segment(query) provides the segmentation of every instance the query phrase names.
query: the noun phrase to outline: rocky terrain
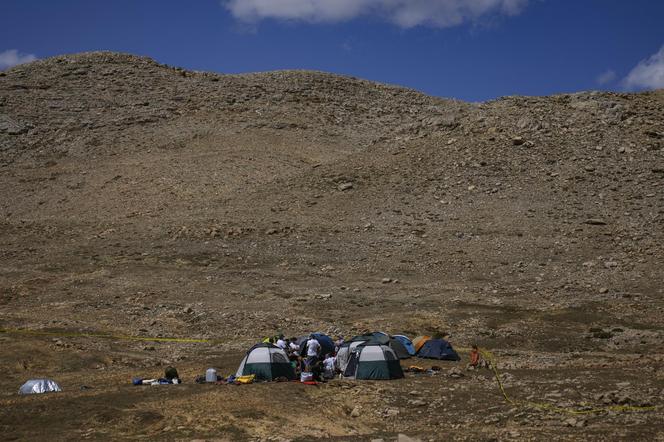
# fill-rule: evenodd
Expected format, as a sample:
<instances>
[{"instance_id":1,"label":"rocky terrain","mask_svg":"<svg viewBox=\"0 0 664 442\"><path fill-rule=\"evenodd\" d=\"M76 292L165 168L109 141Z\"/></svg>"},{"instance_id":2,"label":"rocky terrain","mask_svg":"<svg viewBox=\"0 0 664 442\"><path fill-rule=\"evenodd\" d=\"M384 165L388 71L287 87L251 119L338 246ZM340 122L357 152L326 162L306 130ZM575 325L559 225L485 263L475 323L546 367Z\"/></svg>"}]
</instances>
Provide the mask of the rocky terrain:
<instances>
[{"instance_id":1,"label":"rocky terrain","mask_svg":"<svg viewBox=\"0 0 664 442\"><path fill-rule=\"evenodd\" d=\"M318 72L290 71L235 75L192 72L159 64L151 59L115 53L88 53L41 60L0 73L0 328L51 332L55 335L1 334L0 428L6 440L71 439L396 440L400 434L424 440L664 440L664 107L664 91L630 94L592 92L548 97L511 97L475 104L430 97L412 90ZM661 407L650 411L608 411L579 415L505 402L490 371L464 371L462 364L446 363L438 376L410 375L404 380L384 383L335 381L316 387L288 384L201 386L190 382L210 365L232 374L246 349L263 336L281 331L293 336L315 330L348 336L367 330L411 334L450 333L453 344L462 349L475 342L495 353L509 397L575 410L614 405ZM188 384L169 387L132 387L131 376L158 376L169 363L178 367ZM61 382L64 393L21 398L15 393L25 380L45 375ZM153 342L73 336L77 333L214 339L214 343Z\"/></svg>"}]
</instances>

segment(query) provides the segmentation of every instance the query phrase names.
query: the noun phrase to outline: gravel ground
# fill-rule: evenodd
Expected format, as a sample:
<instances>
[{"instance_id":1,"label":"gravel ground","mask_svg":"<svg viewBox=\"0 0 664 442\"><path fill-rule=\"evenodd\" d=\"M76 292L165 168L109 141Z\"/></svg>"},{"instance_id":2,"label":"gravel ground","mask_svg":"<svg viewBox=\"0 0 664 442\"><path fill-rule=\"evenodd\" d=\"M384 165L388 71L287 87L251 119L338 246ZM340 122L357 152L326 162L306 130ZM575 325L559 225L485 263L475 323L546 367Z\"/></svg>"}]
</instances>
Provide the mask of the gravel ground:
<instances>
[{"instance_id":1,"label":"gravel ground","mask_svg":"<svg viewBox=\"0 0 664 442\"><path fill-rule=\"evenodd\" d=\"M468 103L425 96L416 91L318 72L290 71L235 75L190 72L126 54L88 53L53 58L19 66L0 73L0 327L55 332L215 339L215 345L1 333L0 427L6 440L136 439L299 440L534 440L663 440L662 422L664 389L664 91L624 95L592 92L548 97L507 97L484 103ZM368 330L415 335L449 333L452 344L463 349L475 342L495 353L508 395L521 401L544 402L561 408L656 405L656 410L573 415L505 402L490 371L465 371L464 363L446 363L438 376L411 375L395 382L334 381L318 387L276 383L234 387L191 384L210 365L232 374L246 349L263 336L281 331L292 336L314 331L349 336ZM131 376L158 376L169 363L180 369L188 383L170 387L132 387ZM15 395L25 379L50 376L63 383L64 393L34 397Z\"/></svg>"}]
</instances>

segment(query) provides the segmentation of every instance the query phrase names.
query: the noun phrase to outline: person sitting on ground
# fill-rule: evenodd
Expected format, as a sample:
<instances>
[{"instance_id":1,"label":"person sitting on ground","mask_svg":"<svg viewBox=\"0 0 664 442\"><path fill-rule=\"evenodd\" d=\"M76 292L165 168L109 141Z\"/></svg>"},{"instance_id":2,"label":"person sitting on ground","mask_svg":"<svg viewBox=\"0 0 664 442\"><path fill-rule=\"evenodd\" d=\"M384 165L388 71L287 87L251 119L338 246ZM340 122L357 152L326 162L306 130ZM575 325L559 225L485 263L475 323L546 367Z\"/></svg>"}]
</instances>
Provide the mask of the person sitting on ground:
<instances>
[{"instance_id":1,"label":"person sitting on ground","mask_svg":"<svg viewBox=\"0 0 664 442\"><path fill-rule=\"evenodd\" d=\"M181 381L178 372L176 368L171 366L168 366L165 370L165 375L164 379L170 383L174 384L178 384L182 382Z\"/></svg>"},{"instance_id":2,"label":"person sitting on ground","mask_svg":"<svg viewBox=\"0 0 664 442\"><path fill-rule=\"evenodd\" d=\"M288 354L289 361L290 360L296 360L301 357L300 356L299 352L295 351L291 351L289 350L287 354Z\"/></svg>"},{"instance_id":3,"label":"person sitting on ground","mask_svg":"<svg viewBox=\"0 0 664 442\"><path fill-rule=\"evenodd\" d=\"M300 372L301 372L301 362L299 356L289 355L289 361L294 370L295 374L299 376Z\"/></svg>"},{"instance_id":4,"label":"person sitting on ground","mask_svg":"<svg viewBox=\"0 0 664 442\"><path fill-rule=\"evenodd\" d=\"M470 355L470 362L468 367L469 369L488 368L488 363L484 359L481 354L477 345L473 343Z\"/></svg>"},{"instance_id":5,"label":"person sitting on ground","mask_svg":"<svg viewBox=\"0 0 664 442\"><path fill-rule=\"evenodd\" d=\"M276 342L276 346L284 350L286 350L287 346L283 333L278 336L278 340Z\"/></svg>"},{"instance_id":6,"label":"person sitting on ground","mask_svg":"<svg viewBox=\"0 0 664 442\"><path fill-rule=\"evenodd\" d=\"M321 349L320 343L316 340L313 334L311 334L306 344L305 350L307 358L305 363L307 371L311 371L311 366L317 362L319 358L319 356Z\"/></svg>"}]
</instances>

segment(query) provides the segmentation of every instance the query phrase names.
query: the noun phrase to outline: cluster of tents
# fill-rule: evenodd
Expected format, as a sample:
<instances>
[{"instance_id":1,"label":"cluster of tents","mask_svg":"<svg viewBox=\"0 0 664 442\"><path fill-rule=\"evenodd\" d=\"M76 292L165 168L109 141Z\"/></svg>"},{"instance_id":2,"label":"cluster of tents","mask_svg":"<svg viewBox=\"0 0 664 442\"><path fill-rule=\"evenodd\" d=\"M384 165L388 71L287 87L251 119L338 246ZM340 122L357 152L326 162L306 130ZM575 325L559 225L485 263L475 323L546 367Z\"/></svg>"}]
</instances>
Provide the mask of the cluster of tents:
<instances>
[{"instance_id":1,"label":"cluster of tents","mask_svg":"<svg viewBox=\"0 0 664 442\"><path fill-rule=\"evenodd\" d=\"M389 335L380 331L356 336L340 345L338 349L330 337L321 333L314 333L313 337L321 344L321 356L336 353L335 368L344 378L357 379L383 380L403 378L404 376L400 361L414 356L431 359L457 361L461 359L448 341L427 336L419 336L412 340L404 335ZM263 342L252 347L244 357L236 373L236 377L254 375L257 380L273 380L279 378L296 379L296 374L287 354L284 350L268 342ZM304 353L307 337L298 338L297 342L300 346L300 354Z\"/></svg>"},{"instance_id":2,"label":"cluster of tents","mask_svg":"<svg viewBox=\"0 0 664 442\"><path fill-rule=\"evenodd\" d=\"M461 359L448 341L427 336L419 336L412 340L404 335L389 335L380 331L356 336L337 347L332 338L322 333L316 333L298 338L295 343L299 346L299 354L306 354L306 342L312 335L321 345L321 356L336 353L335 368L344 378L355 379L380 380L398 379L404 376L400 361L414 356L431 359L457 361ZM234 378L251 377L256 380L271 381L277 379L296 380L295 370L287 353L281 348L269 342L263 342L255 345L245 354ZM31 394L62 391L60 387L55 381L48 379L33 379L26 382L20 389L19 394Z\"/></svg>"}]
</instances>

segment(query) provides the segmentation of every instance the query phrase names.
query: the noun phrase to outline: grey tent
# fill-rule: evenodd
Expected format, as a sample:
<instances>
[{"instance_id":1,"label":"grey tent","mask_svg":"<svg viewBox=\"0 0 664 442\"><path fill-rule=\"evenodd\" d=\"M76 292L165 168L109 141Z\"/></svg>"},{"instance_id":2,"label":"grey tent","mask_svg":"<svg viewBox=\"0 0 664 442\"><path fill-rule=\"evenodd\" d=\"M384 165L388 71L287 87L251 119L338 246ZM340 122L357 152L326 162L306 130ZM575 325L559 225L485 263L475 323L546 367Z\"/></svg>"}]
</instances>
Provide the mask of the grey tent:
<instances>
[{"instance_id":1,"label":"grey tent","mask_svg":"<svg viewBox=\"0 0 664 442\"><path fill-rule=\"evenodd\" d=\"M383 332L374 332L356 336L351 339L351 343L362 342L367 342L378 343L384 345L388 345L395 353L398 359L406 359L411 357L411 354L401 341Z\"/></svg>"},{"instance_id":2,"label":"grey tent","mask_svg":"<svg viewBox=\"0 0 664 442\"><path fill-rule=\"evenodd\" d=\"M62 391L59 385L55 381L48 379L33 379L28 381L19 388L19 394L37 394L51 392L57 392Z\"/></svg>"},{"instance_id":3,"label":"grey tent","mask_svg":"<svg viewBox=\"0 0 664 442\"><path fill-rule=\"evenodd\" d=\"M399 360L393 350L388 346L377 343L368 342L359 345L353 350L347 365L343 373L344 377L359 379L382 380L396 379L403 378L404 376Z\"/></svg>"},{"instance_id":4,"label":"grey tent","mask_svg":"<svg viewBox=\"0 0 664 442\"><path fill-rule=\"evenodd\" d=\"M296 375L285 351L274 345L267 343L262 343L254 346L249 350L243 359L236 373L236 377L254 374L257 380L265 380L270 381L282 377L292 380L296 379Z\"/></svg>"},{"instance_id":5,"label":"grey tent","mask_svg":"<svg viewBox=\"0 0 664 442\"><path fill-rule=\"evenodd\" d=\"M358 335L352 338L351 338L350 342L369 342L367 341L376 342L385 345L389 343L390 336L383 332L372 332L361 335Z\"/></svg>"},{"instance_id":6,"label":"grey tent","mask_svg":"<svg viewBox=\"0 0 664 442\"><path fill-rule=\"evenodd\" d=\"M346 342L340 346L335 359L335 365L337 369L342 373L344 372L349 361L352 353L356 347L365 343L367 341L354 341L352 342Z\"/></svg>"},{"instance_id":7,"label":"grey tent","mask_svg":"<svg viewBox=\"0 0 664 442\"><path fill-rule=\"evenodd\" d=\"M411 357L411 355L408 350L400 340L390 337L388 345L395 352L396 356L400 359L407 359Z\"/></svg>"}]
</instances>

